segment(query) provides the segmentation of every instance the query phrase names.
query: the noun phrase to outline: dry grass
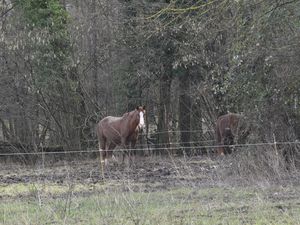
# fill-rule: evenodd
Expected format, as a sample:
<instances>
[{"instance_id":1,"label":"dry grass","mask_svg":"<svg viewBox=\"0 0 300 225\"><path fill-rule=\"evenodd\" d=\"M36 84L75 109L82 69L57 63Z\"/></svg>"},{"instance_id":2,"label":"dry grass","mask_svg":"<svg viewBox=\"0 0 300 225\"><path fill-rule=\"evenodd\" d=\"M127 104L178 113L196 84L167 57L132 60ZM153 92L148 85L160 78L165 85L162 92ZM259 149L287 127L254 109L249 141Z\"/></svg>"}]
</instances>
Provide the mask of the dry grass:
<instances>
[{"instance_id":1,"label":"dry grass","mask_svg":"<svg viewBox=\"0 0 300 225\"><path fill-rule=\"evenodd\" d=\"M300 183L290 180L293 175L289 173L275 173L275 167L264 174L261 166L272 165L267 163L254 163L254 156L237 153L224 158L209 158L201 156L189 157L156 157L136 158L135 165L129 166L116 163L110 163L105 172L105 181L101 176L98 160L90 160L70 163L62 162L52 165L38 165L34 167L18 166L14 164L2 166L0 174L0 223L5 224L300 224Z\"/></svg>"},{"instance_id":2,"label":"dry grass","mask_svg":"<svg viewBox=\"0 0 300 225\"><path fill-rule=\"evenodd\" d=\"M300 200L298 194L300 189L295 187L233 188L224 188L220 187L212 188L204 188L200 189L184 187L179 189L175 188L170 190L161 190L153 192L128 191L133 189L129 186L122 186L126 191L114 191L106 187L111 184L107 184L102 187L97 188L93 191L89 191L90 187L86 187L86 190L76 191L76 185L69 187L66 186L62 192L56 193L55 189L51 189L51 195L47 192L43 192L43 189L28 190L32 195L22 196L20 195L14 198L6 199L0 203L0 221L4 224L300 224Z\"/></svg>"}]
</instances>

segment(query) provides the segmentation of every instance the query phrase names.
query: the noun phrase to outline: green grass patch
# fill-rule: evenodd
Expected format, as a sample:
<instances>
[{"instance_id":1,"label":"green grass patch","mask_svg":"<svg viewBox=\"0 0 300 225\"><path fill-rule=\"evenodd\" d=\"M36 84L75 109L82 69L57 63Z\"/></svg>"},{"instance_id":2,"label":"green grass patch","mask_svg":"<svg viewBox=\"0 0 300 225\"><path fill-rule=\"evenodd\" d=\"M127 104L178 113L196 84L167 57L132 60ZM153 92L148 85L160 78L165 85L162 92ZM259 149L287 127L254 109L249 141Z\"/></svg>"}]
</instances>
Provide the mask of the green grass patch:
<instances>
[{"instance_id":1,"label":"green grass patch","mask_svg":"<svg viewBox=\"0 0 300 225\"><path fill-rule=\"evenodd\" d=\"M142 192L121 191L127 189L120 184L105 184L86 185L82 184L74 185L48 185L42 184L16 185L1 187L1 196L3 189L6 196L14 197L4 197L0 203L0 224L98 224L146 224L212 224L300 224L300 196L296 193L300 193L300 188L296 187L280 188L267 188L263 189L255 188L184 188L146 193ZM112 190L111 186L120 185Z\"/></svg>"}]
</instances>

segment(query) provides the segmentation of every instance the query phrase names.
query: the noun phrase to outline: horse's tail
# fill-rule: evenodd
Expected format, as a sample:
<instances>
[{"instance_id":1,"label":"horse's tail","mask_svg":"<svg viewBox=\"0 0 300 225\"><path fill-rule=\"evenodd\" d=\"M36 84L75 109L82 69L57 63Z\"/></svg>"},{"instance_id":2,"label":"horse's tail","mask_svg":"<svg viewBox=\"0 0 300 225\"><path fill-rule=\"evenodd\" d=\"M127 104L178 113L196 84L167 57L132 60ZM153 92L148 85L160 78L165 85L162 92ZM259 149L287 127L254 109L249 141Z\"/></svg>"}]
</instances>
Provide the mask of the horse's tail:
<instances>
[{"instance_id":1,"label":"horse's tail","mask_svg":"<svg viewBox=\"0 0 300 225\"><path fill-rule=\"evenodd\" d=\"M230 145L234 144L234 135L232 131L229 127L226 127L224 131L224 135L223 139L224 137L224 143L222 143L226 145Z\"/></svg>"},{"instance_id":2,"label":"horse's tail","mask_svg":"<svg viewBox=\"0 0 300 225\"><path fill-rule=\"evenodd\" d=\"M228 127L225 128L224 136L229 137L233 135L231 129Z\"/></svg>"},{"instance_id":3,"label":"horse's tail","mask_svg":"<svg viewBox=\"0 0 300 225\"><path fill-rule=\"evenodd\" d=\"M100 123L100 122L96 123L94 126L94 130L97 137L97 139L99 139L100 133L99 129Z\"/></svg>"}]
</instances>

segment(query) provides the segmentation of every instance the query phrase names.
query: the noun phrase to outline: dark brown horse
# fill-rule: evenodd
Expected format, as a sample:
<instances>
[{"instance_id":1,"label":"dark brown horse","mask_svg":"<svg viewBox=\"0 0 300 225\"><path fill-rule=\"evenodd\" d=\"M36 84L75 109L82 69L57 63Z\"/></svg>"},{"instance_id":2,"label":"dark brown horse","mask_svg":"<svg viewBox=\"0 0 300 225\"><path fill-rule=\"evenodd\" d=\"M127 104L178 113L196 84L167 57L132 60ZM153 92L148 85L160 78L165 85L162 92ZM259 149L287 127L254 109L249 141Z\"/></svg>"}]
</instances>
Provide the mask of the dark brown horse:
<instances>
[{"instance_id":1,"label":"dark brown horse","mask_svg":"<svg viewBox=\"0 0 300 225\"><path fill-rule=\"evenodd\" d=\"M223 115L218 118L216 124L216 130L215 130L217 145L221 145L218 148L218 154L222 155L231 153L231 149L229 145L232 145L236 143L243 143L246 139L250 132L250 128L249 123L243 115L232 113L228 113L230 114Z\"/></svg>"},{"instance_id":2,"label":"dark brown horse","mask_svg":"<svg viewBox=\"0 0 300 225\"><path fill-rule=\"evenodd\" d=\"M102 159L106 164L107 162L106 160L108 156L108 153L112 154L111 151L118 145L122 146L122 148L127 149L130 143L132 148L134 148L137 141L139 131L145 127L145 122L144 118L145 112L145 107L138 106L135 110L130 112L126 113L121 117L114 117L110 116L106 117L99 122L97 128L98 137L99 143L99 148ZM124 153L123 155L123 162L124 160Z\"/></svg>"}]
</instances>

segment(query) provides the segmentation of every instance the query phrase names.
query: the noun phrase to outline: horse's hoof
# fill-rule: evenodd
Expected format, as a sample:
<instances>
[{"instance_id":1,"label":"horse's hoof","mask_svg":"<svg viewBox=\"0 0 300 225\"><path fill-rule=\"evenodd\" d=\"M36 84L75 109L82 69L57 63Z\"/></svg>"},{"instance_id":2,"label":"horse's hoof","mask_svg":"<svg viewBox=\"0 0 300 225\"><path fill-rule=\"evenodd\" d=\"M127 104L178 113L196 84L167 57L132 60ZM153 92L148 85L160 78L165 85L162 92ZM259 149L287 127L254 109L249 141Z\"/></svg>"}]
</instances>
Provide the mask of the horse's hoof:
<instances>
[{"instance_id":1,"label":"horse's hoof","mask_svg":"<svg viewBox=\"0 0 300 225\"><path fill-rule=\"evenodd\" d=\"M112 159L114 162L118 162L117 158L116 158L113 154Z\"/></svg>"},{"instance_id":2,"label":"horse's hoof","mask_svg":"<svg viewBox=\"0 0 300 225\"><path fill-rule=\"evenodd\" d=\"M102 160L100 161L102 165L107 166L108 164L108 160L106 159L104 160Z\"/></svg>"}]
</instances>

